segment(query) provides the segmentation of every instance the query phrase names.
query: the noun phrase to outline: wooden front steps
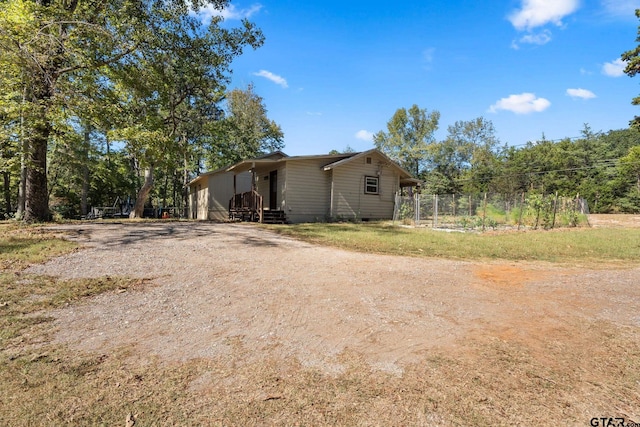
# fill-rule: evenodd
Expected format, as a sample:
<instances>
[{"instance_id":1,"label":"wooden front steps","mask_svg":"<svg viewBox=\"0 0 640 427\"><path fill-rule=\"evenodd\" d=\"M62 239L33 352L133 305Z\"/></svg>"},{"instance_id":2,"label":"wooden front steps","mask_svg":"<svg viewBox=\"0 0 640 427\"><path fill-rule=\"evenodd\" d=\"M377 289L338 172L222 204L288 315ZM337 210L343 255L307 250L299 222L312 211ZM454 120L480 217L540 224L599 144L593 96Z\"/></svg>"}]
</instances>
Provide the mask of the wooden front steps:
<instances>
[{"instance_id":1,"label":"wooden front steps","mask_svg":"<svg viewBox=\"0 0 640 427\"><path fill-rule=\"evenodd\" d=\"M287 222L285 211L277 210L264 209L263 204L263 197L254 190L249 192L236 194L229 200L229 220L234 221L259 222L271 224L286 224Z\"/></svg>"},{"instance_id":2,"label":"wooden front steps","mask_svg":"<svg viewBox=\"0 0 640 427\"><path fill-rule=\"evenodd\" d=\"M287 222L286 215L284 211L280 210L263 210L263 223L272 224L286 224Z\"/></svg>"}]
</instances>

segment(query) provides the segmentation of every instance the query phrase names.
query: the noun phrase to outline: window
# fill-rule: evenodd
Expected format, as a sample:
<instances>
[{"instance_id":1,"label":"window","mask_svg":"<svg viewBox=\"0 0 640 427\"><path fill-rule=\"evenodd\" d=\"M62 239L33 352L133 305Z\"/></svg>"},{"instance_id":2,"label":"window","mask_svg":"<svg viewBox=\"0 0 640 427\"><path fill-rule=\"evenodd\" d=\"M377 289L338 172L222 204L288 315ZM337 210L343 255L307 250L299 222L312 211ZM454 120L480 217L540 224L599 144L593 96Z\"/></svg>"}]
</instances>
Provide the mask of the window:
<instances>
[{"instance_id":1,"label":"window","mask_svg":"<svg viewBox=\"0 0 640 427\"><path fill-rule=\"evenodd\" d=\"M369 176L365 176L365 186L364 190L365 194L378 194L379 192L379 178L377 177Z\"/></svg>"},{"instance_id":2,"label":"window","mask_svg":"<svg viewBox=\"0 0 640 427\"><path fill-rule=\"evenodd\" d=\"M370 157L366 157L366 164L372 164L372 158Z\"/></svg>"}]
</instances>

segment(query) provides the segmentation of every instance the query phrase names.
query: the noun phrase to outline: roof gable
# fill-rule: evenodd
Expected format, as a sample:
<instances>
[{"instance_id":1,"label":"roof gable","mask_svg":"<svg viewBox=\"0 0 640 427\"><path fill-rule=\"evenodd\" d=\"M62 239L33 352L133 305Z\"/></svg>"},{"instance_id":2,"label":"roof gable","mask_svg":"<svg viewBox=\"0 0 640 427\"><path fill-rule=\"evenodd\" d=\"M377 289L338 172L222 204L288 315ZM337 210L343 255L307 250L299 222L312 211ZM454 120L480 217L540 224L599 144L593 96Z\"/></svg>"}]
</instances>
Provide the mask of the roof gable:
<instances>
[{"instance_id":1,"label":"roof gable","mask_svg":"<svg viewBox=\"0 0 640 427\"><path fill-rule=\"evenodd\" d=\"M327 165L324 168L324 170L330 170L341 166L354 161L357 159L365 157L371 155L377 155L383 159L385 163L391 166L399 172L402 178L412 178L413 176L407 171L391 159L378 149L373 149L358 153L352 156Z\"/></svg>"},{"instance_id":2,"label":"roof gable","mask_svg":"<svg viewBox=\"0 0 640 427\"><path fill-rule=\"evenodd\" d=\"M285 153L279 150L277 151L265 154L254 159L247 159L250 160L262 160L266 159L275 160L279 160L283 158L288 158L289 156Z\"/></svg>"}]
</instances>

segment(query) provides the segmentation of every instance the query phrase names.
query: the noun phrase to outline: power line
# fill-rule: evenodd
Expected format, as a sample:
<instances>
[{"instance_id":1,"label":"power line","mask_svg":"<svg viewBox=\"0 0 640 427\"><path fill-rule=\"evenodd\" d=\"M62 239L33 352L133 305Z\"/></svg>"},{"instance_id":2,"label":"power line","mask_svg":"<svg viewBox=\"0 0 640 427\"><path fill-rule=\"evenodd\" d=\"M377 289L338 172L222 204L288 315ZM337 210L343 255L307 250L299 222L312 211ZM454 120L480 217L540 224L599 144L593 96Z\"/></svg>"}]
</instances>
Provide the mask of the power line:
<instances>
[{"instance_id":1,"label":"power line","mask_svg":"<svg viewBox=\"0 0 640 427\"><path fill-rule=\"evenodd\" d=\"M509 147L521 147L526 146L532 144L538 144L544 142L548 142L555 143L566 140L574 141L586 138L582 136L577 136L575 137L568 137L556 139L550 140L552 139L542 139L533 141L529 141L525 143L519 144L505 144Z\"/></svg>"}]
</instances>

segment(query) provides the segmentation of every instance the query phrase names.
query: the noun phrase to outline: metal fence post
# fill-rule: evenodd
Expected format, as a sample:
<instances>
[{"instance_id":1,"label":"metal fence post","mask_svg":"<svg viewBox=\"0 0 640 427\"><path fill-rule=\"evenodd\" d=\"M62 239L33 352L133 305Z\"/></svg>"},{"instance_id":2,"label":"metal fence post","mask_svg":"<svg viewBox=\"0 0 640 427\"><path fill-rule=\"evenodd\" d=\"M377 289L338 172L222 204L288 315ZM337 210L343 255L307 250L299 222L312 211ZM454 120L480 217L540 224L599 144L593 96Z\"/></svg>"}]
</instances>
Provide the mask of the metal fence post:
<instances>
[{"instance_id":1,"label":"metal fence post","mask_svg":"<svg viewBox=\"0 0 640 427\"><path fill-rule=\"evenodd\" d=\"M525 197L525 193L523 192L522 191L521 200L520 209L518 221L518 228L516 229L520 230L522 219L524 208Z\"/></svg>"},{"instance_id":2,"label":"metal fence post","mask_svg":"<svg viewBox=\"0 0 640 427\"><path fill-rule=\"evenodd\" d=\"M482 226L482 230L484 233L485 229L486 216L487 198L487 194L485 191L484 195L483 208Z\"/></svg>"},{"instance_id":3,"label":"metal fence post","mask_svg":"<svg viewBox=\"0 0 640 427\"><path fill-rule=\"evenodd\" d=\"M438 195L436 194L434 195L433 222L433 228L437 228L438 224Z\"/></svg>"},{"instance_id":4,"label":"metal fence post","mask_svg":"<svg viewBox=\"0 0 640 427\"><path fill-rule=\"evenodd\" d=\"M558 191L556 191L555 196L554 203L554 207L552 223L551 227L552 229L555 228L555 224L557 211L558 199Z\"/></svg>"}]
</instances>

